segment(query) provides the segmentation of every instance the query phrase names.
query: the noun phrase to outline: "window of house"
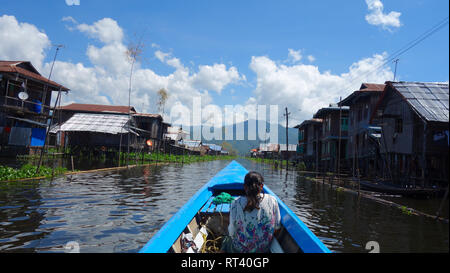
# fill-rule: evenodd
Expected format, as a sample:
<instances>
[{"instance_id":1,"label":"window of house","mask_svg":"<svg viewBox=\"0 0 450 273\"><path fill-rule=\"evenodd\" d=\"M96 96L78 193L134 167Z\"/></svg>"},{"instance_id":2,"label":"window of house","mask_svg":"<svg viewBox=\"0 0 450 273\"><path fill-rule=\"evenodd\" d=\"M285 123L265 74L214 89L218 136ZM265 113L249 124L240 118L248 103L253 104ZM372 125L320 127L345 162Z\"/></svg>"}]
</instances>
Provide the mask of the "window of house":
<instances>
[{"instance_id":1,"label":"window of house","mask_svg":"<svg viewBox=\"0 0 450 273\"><path fill-rule=\"evenodd\" d=\"M327 117L324 121L323 126L323 133L324 135L327 131L329 127L329 120Z\"/></svg>"},{"instance_id":2,"label":"window of house","mask_svg":"<svg viewBox=\"0 0 450 273\"><path fill-rule=\"evenodd\" d=\"M304 140L304 130L300 130L299 133L299 140Z\"/></svg>"},{"instance_id":3,"label":"window of house","mask_svg":"<svg viewBox=\"0 0 450 273\"><path fill-rule=\"evenodd\" d=\"M369 106L366 104L364 107L364 119L367 119L368 117L369 110Z\"/></svg>"},{"instance_id":4,"label":"window of house","mask_svg":"<svg viewBox=\"0 0 450 273\"><path fill-rule=\"evenodd\" d=\"M341 120L341 127L342 131L347 131L348 129L349 121L348 117L343 117Z\"/></svg>"},{"instance_id":5,"label":"window of house","mask_svg":"<svg viewBox=\"0 0 450 273\"><path fill-rule=\"evenodd\" d=\"M402 133L403 131L403 120L401 118L397 118L395 121L395 133Z\"/></svg>"}]
</instances>

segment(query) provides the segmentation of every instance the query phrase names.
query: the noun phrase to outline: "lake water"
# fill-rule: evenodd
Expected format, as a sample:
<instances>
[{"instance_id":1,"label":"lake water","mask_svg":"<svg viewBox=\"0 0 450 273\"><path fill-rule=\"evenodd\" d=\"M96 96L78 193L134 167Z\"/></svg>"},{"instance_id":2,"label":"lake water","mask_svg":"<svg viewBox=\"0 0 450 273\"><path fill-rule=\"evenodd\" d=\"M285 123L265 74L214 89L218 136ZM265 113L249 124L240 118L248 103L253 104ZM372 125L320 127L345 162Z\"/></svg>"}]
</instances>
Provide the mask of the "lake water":
<instances>
[{"instance_id":1,"label":"lake water","mask_svg":"<svg viewBox=\"0 0 450 273\"><path fill-rule=\"evenodd\" d=\"M65 252L66 243L74 241L78 243L81 252L137 252L164 224L181 207L206 183L219 171L228 165L230 161L213 161L185 165L177 164L138 167L126 170L91 173L58 178L53 181L0 183L0 252ZM378 241L381 252L449 252L449 228L447 224L423 217L407 215L401 211L349 193L339 192L324 185L307 180L294 171L275 170L269 165L259 164L243 159L238 159L249 170L255 170L262 173L266 183L333 252L368 252L365 248L367 241ZM400 197L398 201L425 207L438 206L440 200L406 200ZM445 212L448 216L448 199Z\"/></svg>"}]
</instances>

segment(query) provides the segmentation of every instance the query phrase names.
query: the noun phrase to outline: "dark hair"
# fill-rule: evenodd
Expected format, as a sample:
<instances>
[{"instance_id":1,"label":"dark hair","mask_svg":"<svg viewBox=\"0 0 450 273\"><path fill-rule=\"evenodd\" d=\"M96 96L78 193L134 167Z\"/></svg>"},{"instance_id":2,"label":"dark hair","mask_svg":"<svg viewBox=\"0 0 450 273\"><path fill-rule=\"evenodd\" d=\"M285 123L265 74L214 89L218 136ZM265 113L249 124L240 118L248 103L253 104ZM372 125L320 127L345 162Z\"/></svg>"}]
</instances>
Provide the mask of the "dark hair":
<instances>
[{"instance_id":1,"label":"dark hair","mask_svg":"<svg viewBox=\"0 0 450 273\"><path fill-rule=\"evenodd\" d=\"M264 180L261 174L256 172L249 172L245 177L244 182L245 187L246 185L246 190L247 204L244 210L244 211L248 211L250 212L254 210L255 208L259 210L259 204L261 200L260 194L261 192L261 185L263 185L264 181Z\"/></svg>"}]
</instances>

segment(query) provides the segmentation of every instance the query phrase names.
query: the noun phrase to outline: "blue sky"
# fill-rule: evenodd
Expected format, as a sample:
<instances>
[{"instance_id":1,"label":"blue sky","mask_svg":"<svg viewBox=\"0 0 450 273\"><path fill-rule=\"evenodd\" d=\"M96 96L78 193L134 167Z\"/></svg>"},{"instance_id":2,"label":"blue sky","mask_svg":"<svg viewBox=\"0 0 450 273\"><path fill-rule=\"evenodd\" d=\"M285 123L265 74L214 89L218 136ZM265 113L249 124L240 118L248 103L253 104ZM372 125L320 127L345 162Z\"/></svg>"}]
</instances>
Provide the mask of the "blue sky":
<instances>
[{"instance_id":1,"label":"blue sky","mask_svg":"<svg viewBox=\"0 0 450 273\"><path fill-rule=\"evenodd\" d=\"M137 76L137 81L152 81L156 84L137 84L135 105L145 112L155 112L156 91L163 86L172 94L168 106L180 103L190 108L188 96L200 95L210 104L220 108L228 104L277 104L281 107L289 106L297 122L307 118L319 108L349 94L365 81L382 83L391 79L394 68L392 63L365 77L365 72L375 68L388 56L448 16L449 2L445 0L409 1L404 0L286 1L124 1L80 0L79 6L68 6L65 0L41 1L4 1L0 7L0 16L14 16L20 30L26 33L21 24L25 23L35 26L37 30L27 36L44 33L48 39L41 45L44 58L40 67L45 76L55 52L49 44L65 44L58 58L55 79L71 88L73 93L65 98L65 102L124 104L127 84L124 70L119 73L107 65L113 63L120 65L120 56L106 60L105 56L91 55L114 42L117 50L142 37L146 46L139 67L142 77ZM449 31L447 26L400 57L398 79L405 81L448 81L449 69ZM111 42L102 41L92 27L104 17L124 35ZM87 74L85 81L99 82L110 81L111 85L93 84L88 88L64 76L68 73L78 74L80 70L95 74L93 78ZM29 50L17 54L0 47L0 59L31 58ZM170 65L167 61L175 59L182 65ZM5 39L1 43L14 45L13 40ZM156 51L166 54L164 58L157 58ZM374 14L371 22L367 16ZM146 78L150 73L154 77Z\"/></svg>"}]
</instances>

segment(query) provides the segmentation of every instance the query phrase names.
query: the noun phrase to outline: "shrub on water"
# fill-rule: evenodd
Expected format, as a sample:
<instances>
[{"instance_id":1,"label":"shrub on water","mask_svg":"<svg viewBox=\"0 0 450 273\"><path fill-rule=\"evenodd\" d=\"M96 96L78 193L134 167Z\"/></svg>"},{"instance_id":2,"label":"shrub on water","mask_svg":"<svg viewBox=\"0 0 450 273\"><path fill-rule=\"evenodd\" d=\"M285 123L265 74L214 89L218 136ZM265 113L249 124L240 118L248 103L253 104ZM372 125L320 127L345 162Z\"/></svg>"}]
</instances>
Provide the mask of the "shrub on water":
<instances>
[{"instance_id":1,"label":"shrub on water","mask_svg":"<svg viewBox=\"0 0 450 273\"><path fill-rule=\"evenodd\" d=\"M67 169L58 167L53 171L53 169L45 166L41 166L38 173L36 173L38 167L30 164L24 164L20 169L16 169L9 167L0 165L0 181L17 180L38 177L51 177L53 172L55 176L67 172Z\"/></svg>"}]
</instances>

